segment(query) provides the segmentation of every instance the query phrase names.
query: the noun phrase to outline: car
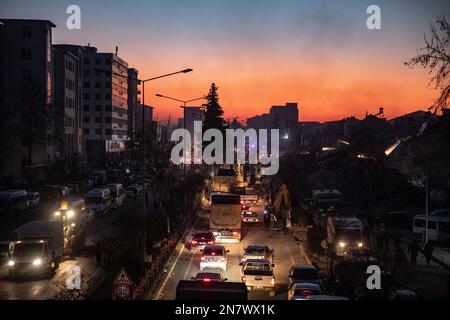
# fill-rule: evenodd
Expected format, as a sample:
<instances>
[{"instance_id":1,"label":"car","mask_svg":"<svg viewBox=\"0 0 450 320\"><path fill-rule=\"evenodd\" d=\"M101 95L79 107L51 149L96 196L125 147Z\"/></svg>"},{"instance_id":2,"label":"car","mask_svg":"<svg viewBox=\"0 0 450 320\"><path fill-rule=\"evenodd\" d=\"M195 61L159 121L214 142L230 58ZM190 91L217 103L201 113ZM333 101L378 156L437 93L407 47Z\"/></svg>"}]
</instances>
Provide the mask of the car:
<instances>
[{"instance_id":1,"label":"car","mask_svg":"<svg viewBox=\"0 0 450 320\"><path fill-rule=\"evenodd\" d=\"M394 301L417 301L422 300L421 296L416 292L412 290L404 289L400 289L398 290L393 290L390 295L389 300Z\"/></svg>"},{"instance_id":2,"label":"car","mask_svg":"<svg viewBox=\"0 0 450 320\"><path fill-rule=\"evenodd\" d=\"M259 223L259 220L258 215L256 212L248 211L243 211L241 215L241 218L242 222L249 223Z\"/></svg>"},{"instance_id":3,"label":"car","mask_svg":"<svg viewBox=\"0 0 450 320\"><path fill-rule=\"evenodd\" d=\"M227 278L223 277L220 273L206 272L199 272L195 277L191 277L191 279L196 281L211 282L224 282L228 280Z\"/></svg>"},{"instance_id":4,"label":"car","mask_svg":"<svg viewBox=\"0 0 450 320\"><path fill-rule=\"evenodd\" d=\"M39 206L40 202L40 194L37 192L27 192L27 197L26 195L27 200L27 204L28 208L36 208Z\"/></svg>"},{"instance_id":5,"label":"car","mask_svg":"<svg viewBox=\"0 0 450 320\"><path fill-rule=\"evenodd\" d=\"M271 250L268 246L264 245L249 245L248 247L244 249L244 253L241 260L241 264L247 260L251 259L256 260L258 259L272 261L273 259L273 250Z\"/></svg>"},{"instance_id":6,"label":"car","mask_svg":"<svg viewBox=\"0 0 450 320\"><path fill-rule=\"evenodd\" d=\"M319 276L317 267L313 265L301 265L297 264L299 265L294 265L290 268L289 273L289 283L288 288L289 288L295 283L313 283L321 285L321 280Z\"/></svg>"},{"instance_id":7,"label":"car","mask_svg":"<svg viewBox=\"0 0 450 320\"><path fill-rule=\"evenodd\" d=\"M270 296L275 296L276 288L276 283L273 269L275 265L270 263L268 260L254 259L249 259L239 265L242 265L241 281L246 284L248 291L255 290L269 291Z\"/></svg>"},{"instance_id":8,"label":"car","mask_svg":"<svg viewBox=\"0 0 450 320\"><path fill-rule=\"evenodd\" d=\"M207 245L202 251L201 249L202 254L200 258L200 272L207 268L220 269L226 271L229 250L226 250L224 246L212 245Z\"/></svg>"},{"instance_id":9,"label":"car","mask_svg":"<svg viewBox=\"0 0 450 320\"><path fill-rule=\"evenodd\" d=\"M214 245L215 243L215 238L213 233L209 231L196 231L192 236L191 244L191 248L192 248L205 245Z\"/></svg>"},{"instance_id":10,"label":"car","mask_svg":"<svg viewBox=\"0 0 450 320\"><path fill-rule=\"evenodd\" d=\"M316 295L322 295L322 291L321 286L315 283L294 283L290 288L288 291L288 300L307 300L308 295L309 296Z\"/></svg>"}]
</instances>

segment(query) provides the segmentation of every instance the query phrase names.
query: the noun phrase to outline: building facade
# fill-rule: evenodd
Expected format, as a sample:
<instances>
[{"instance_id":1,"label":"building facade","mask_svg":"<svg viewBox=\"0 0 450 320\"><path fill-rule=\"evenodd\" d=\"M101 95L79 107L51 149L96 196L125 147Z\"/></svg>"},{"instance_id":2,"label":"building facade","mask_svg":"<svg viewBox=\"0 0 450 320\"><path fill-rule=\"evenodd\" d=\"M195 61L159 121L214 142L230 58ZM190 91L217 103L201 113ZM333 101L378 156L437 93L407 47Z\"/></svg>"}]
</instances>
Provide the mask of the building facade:
<instances>
[{"instance_id":1,"label":"building facade","mask_svg":"<svg viewBox=\"0 0 450 320\"><path fill-rule=\"evenodd\" d=\"M26 177L30 180L44 179L48 173L52 172L51 168L55 160L54 136L52 130L53 125L54 99L53 57L52 50L52 30L55 26L52 22L45 20L0 19L0 120L0 131L1 164L0 172L2 176Z\"/></svg>"},{"instance_id":2,"label":"building facade","mask_svg":"<svg viewBox=\"0 0 450 320\"><path fill-rule=\"evenodd\" d=\"M96 168L104 168L105 164L108 160L116 159L123 156L125 149L125 143L128 137L128 63L113 53L99 53L95 47L85 47L83 54L83 100L83 131L87 161L91 169Z\"/></svg>"}]
</instances>

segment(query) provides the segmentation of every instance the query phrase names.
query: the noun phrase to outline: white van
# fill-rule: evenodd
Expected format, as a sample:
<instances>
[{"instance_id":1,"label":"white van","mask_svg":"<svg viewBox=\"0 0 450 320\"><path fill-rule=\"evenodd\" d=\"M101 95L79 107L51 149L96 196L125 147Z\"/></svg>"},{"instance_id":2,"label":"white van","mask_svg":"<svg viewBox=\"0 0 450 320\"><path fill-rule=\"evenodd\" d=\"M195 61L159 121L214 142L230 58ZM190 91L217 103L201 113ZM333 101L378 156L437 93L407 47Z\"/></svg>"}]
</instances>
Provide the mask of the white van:
<instances>
[{"instance_id":1,"label":"white van","mask_svg":"<svg viewBox=\"0 0 450 320\"><path fill-rule=\"evenodd\" d=\"M105 214L109 212L111 207L111 199L110 190L105 188L97 188L99 189L94 189L88 192L86 199L87 207L92 210L96 213L101 214Z\"/></svg>"},{"instance_id":2,"label":"white van","mask_svg":"<svg viewBox=\"0 0 450 320\"><path fill-rule=\"evenodd\" d=\"M450 209L439 209L429 214L428 221L428 239L432 241L441 242L446 242L450 240ZM413 233L417 235L421 235L425 234L426 230L426 218L424 214L414 216L413 225Z\"/></svg>"},{"instance_id":3,"label":"white van","mask_svg":"<svg viewBox=\"0 0 450 320\"><path fill-rule=\"evenodd\" d=\"M125 198L125 192L122 184L108 184L107 187L110 191L111 197L111 207L114 208L118 208L122 206Z\"/></svg>"},{"instance_id":4,"label":"white van","mask_svg":"<svg viewBox=\"0 0 450 320\"><path fill-rule=\"evenodd\" d=\"M0 192L0 208L2 211L17 210L25 210L28 208L27 197L27 192L24 190L6 190Z\"/></svg>"}]
</instances>

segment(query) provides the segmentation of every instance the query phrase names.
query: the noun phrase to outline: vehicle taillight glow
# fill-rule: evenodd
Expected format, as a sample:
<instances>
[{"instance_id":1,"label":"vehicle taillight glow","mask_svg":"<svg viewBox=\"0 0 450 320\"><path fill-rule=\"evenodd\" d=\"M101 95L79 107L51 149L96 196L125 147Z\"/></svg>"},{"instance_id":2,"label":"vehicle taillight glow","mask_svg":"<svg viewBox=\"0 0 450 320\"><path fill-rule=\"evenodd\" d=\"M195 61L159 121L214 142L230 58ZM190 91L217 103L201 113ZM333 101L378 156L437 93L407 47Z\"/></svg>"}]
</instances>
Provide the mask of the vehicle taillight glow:
<instances>
[{"instance_id":1,"label":"vehicle taillight glow","mask_svg":"<svg viewBox=\"0 0 450 320\"><path fill-rule=\"evenodd\" d=\"M275 280L273 277L271 280L271 284L274 285L275 284Z\"/></svg>"},{"instance_id":2,"label":"vehicle taillight glow","mask_svg":"<svg viewBox=\"0 0 450 320\"><path fill-rule=\"evenodd\" d=\"M222 257L221 260L222 262L225 261L225 257Z\"/></svg>"},{"instance_id":3,"label":"vehicle taillight glow","mask_svg":"<svg viewBox=\"0 0 450 320\"><path fill-rule=\"evenodd\" d=\"M212 280L208 278L204 278L203 281L205 282L209 282Z\"/></svg>"},{"instance_id":4,"label":"vehicle taillight glow","mask_svg":"<svg viewBox=\"0 0 450 320\"><path fill-rule=\"evenodd\" d=\"M197 244L198 242L196 240L192 240L192 244Z\"/></svg>"},{"instance_id":5,"label":"vehicle taillight glow","mask_svg":"<svg viewBox=\"0 0 450 320\"><path fill-rule=\"evenodd\" d=\"M208 243L207 241L208 245L213 245L214 243L214 241L208 241Z\"/></svg>"},{"instance_id":6,"label":"vehicle taillight glow","mask_svg":"<svg viewBox=\"0 0 450 320\"><path fill-rule=\"evenodd\" d=\"M302 296L308 296L312 295L313 292L311 290L307 289L301 289L300 294Z\"/></svg>"},{"instance_id":7,"label":"vehicle taillight glow","mask_svg":"<svg viewBox=\"0 0 450 320\"><path fill-rule=\"evenodd\" d=\"M205 261L205 257L202 256L201 259L201 261Z\"/></svg>"},{"instance_id":8,"label":"vehicle taillight glow","mask_svg":"<svg viewBox=\"0 0 450 320\"><path fill-rule=\"evenodd\" d=\"M241 276L242 282L244 282L246 281L246 277L244 275L242 278Z\"/></svg>"}]
</instances>

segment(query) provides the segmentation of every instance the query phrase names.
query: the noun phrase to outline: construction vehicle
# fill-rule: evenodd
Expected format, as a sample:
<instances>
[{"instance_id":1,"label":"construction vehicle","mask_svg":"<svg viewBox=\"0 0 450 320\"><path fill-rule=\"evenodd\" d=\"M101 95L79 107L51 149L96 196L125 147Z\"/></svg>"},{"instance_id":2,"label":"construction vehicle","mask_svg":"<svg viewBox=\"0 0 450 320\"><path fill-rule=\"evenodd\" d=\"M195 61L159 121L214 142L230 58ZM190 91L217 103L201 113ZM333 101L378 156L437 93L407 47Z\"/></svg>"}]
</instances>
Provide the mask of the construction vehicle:
<instances>
[{"instance_id":1,"label":"construction vehicle","mask_svg":"<svg viewBox=\"0 0 450 320\"><path fill-rule=\"evenodd\" d=\"M14 231L10 237L11 242L8 263L7 263L10 275L14 276L20 273L27 274L46 274L48 271L57 269L63 256L64 250L64 244L63 223L60 221L34 221L23 225Z\"/></svg>"},{"instance_id":2,"label":"construction vehicle","mask_svg":"<svg viewBox=\"0 0 450 320\"><path fill-rule=\"evenodd\" d=\"M363 237L363 226L361 220L350 214L344 209L343 196L340 191L332 189L312 190L311 207L310 209L313 216L314 228L312 232L316 235L315 241L320 242L326 239L326 247L331 248L336 256L344 256L348 250L357 248L361 250L364 246Z\"/></svg>"},{"instance_id":3,"label":"construction vehicle","mask_svg":"<svg viewBox=\"0 0 450 320\"><path fill-rule=\"evenodd\" d=\"M212 194L211 197L210 226L210 230L214 235L217 243L239 243L241 239L241 209L240 196L231 194Z\"/></svg>"},{"instance_id":4,"label":"construction vehicle","mask_svg":"<svg viewBox=\"0 0 450 320\"><path fill-rule=\"evenodd\" d=\"M66 254L74 254L79 252L85 247L86 229L87 225L92 218L93 213L89 213L86 209L85 203L82 198L63 198L53 213L52 220L63 222L64 240L64 249Z\"/></svg>"},{"instance_id":5,"label":"construction vehicle","mask_svg":"<svg viewBox=\"0 0 450 320\"><path fill-rule=\"evenodd\" d=\"M289 192L287 186L284 184L282 184L273 202L272 216L275 221L278 228L285 229L291 229L292 227L291 220L291 216L292 210Z\"/></svg>"}]
</instances>

